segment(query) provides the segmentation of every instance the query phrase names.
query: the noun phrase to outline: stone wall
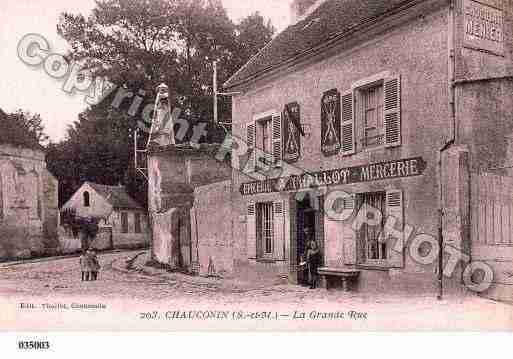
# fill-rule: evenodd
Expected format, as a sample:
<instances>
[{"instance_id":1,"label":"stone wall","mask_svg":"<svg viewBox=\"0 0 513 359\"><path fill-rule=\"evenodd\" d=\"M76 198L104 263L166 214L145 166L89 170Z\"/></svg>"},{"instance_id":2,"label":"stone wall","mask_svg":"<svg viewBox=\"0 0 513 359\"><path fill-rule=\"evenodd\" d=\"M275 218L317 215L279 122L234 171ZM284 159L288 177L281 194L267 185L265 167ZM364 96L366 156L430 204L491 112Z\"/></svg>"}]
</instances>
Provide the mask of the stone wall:
<instances>
[{"instance_id":1,"label":"stone wall","mask_svg":"<svg viewBox=\"0 0 513 359\"><path fill-rule=\"evenodd\" d=\"M58 187L56 179L47 171L43 152L2 144L0 148L0 260L50 255L58 253L59 246L57 229L58 225L58 211L57 207Z\"/></svg>"},{"instance_id":2,"label":"stone wall","mask_svg":"<svg viewBox=\"0 0 513 359\"><path fill-rule=\"evenodd\" d=\"M197 187L195 191L194 207L191 211L191 220L192 228L191 239L193 246L193 258L196 258L199 252L200 274L209 274L209 268L219 275L223 275L232 274L234 266L233 249L233 242L231 234L232 226L231 199L231 181L224 181L203 186Z\"/></svg>"}]
</instances>

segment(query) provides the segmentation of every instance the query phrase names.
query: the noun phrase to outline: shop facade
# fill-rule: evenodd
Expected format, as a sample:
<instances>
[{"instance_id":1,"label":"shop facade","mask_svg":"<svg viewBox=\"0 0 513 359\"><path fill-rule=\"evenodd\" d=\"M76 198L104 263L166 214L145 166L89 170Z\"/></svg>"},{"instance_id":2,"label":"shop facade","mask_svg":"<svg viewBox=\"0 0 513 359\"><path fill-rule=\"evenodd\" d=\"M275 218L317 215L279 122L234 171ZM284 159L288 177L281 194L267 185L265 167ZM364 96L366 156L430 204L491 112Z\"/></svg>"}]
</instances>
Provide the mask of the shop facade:
<instances>
[{"instance_id":1,"label":"shop facade","mask_svg":"<svg viewBox=\"0 0 513 359\"><path fill-rule=\"evenodd\" d=\"M239 145L232 155L232 179L233 237L236 243L236 264L257 270L266 269L269 274L286 276L291 283L303 284L305 277L299 265L304 258L306 233L313 232L323 254L323 265L331 268L356 269L360 272L358 289L437 292L438 259L428 262L430 247L411 247L411 241L424 235L437 239L442 213L457 213L453 219L442 218L443 234L447 244L466 255L471 255L470 216L470 182L471 160L482 155L473 149L471 140L466 143L458 140L456 96L465 90L454 85L462 64L476 65L477 58L496 64L496 68L506 73L511 49L504 41L504 25L511 16L511 3L506 1L501 4L430 0L426 1L383 1L377 5L372 1L325 1L283 32L225 84L226 89L238 92L233 101L233 136L248 145L244 152ZM445 281L446 290L460 290L464 266L458 263ZM487 31L479 42L471 14L478 14ZM498 60L493 52L500 47L502 54ZM476 52L475 46L487 47ZM467 41L470 31L473 43Z\"/></svg>"}]
</instances>

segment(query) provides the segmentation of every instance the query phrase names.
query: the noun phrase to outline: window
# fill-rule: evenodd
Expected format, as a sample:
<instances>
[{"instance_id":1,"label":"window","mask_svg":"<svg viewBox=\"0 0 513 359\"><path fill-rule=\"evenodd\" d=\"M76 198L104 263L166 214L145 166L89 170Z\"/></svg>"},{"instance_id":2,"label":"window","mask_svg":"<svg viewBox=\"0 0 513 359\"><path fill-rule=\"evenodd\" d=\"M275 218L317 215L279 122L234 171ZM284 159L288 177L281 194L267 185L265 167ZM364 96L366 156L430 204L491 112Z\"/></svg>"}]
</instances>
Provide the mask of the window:
<instances>
[{"instance_id":1,"label":"window","mask_svg":"<svg viewBox=\"0 0 513 359\"><path fill-rule=\"evenodd\" d=\"M364 223L357 234L362 254L362 263L369 263L387 261L387 243L382 240L386 214L386 192L376 192L372 193L359 194L358 199L362 206L370 206L383 214L382 219L381 225L371 226L365 223Z\"/></svg>"},{"instance_id":2,"label":"window","mask_svg":"<svg viewBox=\"0 0 513 359\"><path fill-rule=\"evenodd\" d=\"M135 233L142 233L141 226L141 215L140 213L136 213L134 214L135 226Z\"/></svg>"},{"instance_id":3,"label":"window","mask_svg":"<svg viewBox=\"0 0 513 359\"><path fill-rule=\"evenodd\" d=\"M266 172L270 167L277 167L281 166L282 154L282 116L278 113L269 112L261 115L255 116L254 120L247 124L246 130L248 151L251 154L246 165L246 168L249 172L258 171Z\"/></svg>"},{"instance_id":4,"label":"window","mask_svg":"<svg viewBox=\"0 0 513 359\"><path fill-rule=\"evenodd\" d=\"M391 76L387 73L382 73L354 83L352 89L342 94L341 99L341 118L342 146L341 155L349 156L366 149L383 147L387 148L400 146L402 141L401 136L401 81L399 76Z\"/></svg>"},{"instance_id":5,"label":"window","mask_svg":"<svg viewBox=\"0 0 513 359\"><path fill-rule=\"evenodd\" d=\"M128 233L128 213L124 212L122 212L121 215L121 232L124 233Z\"/></svg>"},{"instance_id":6,"label":"window","mask_svg":"<svg viewBox=\"0 0 513 359\"><path fill-rule=\"evenodd\" d=\"M273 203L269 202L270 203L258 203L256 208L257 208L257 244L260 251L259 255L264 258L271 257L273 253L274 231L274 222Z\"/></svg>"},{"instance_id":7,"label":"window","mask_svg":"<svg viewBox=\"0 0 513 359\"><path fill-rule=\"evenodd\" d=\"M83 194L83 203L84 207L90 207L90 193L87 191L86 190Z\"/></svg>"},{"instance_id":8,"label":"window","mask_svg":"<svg viewBox=\"0 0 513 359\"><path fill-rule=\"evenodd\" d=\"M361 149L377 147L384 144L383 110L383 83L367 88L359 90L359 105L357 99L357 127L359 127Z\"/></svg>"}]
</instances>

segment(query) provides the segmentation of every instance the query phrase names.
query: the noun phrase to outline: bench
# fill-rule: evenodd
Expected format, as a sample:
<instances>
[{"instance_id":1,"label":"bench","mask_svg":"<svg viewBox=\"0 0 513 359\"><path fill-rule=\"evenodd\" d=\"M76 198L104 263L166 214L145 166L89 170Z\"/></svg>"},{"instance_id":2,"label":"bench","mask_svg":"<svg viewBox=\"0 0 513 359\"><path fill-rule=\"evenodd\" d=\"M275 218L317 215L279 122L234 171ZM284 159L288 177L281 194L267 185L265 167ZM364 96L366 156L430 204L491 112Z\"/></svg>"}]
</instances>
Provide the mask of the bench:
<instances>
[{"instance_id":1,"label":"bench","mask_svg":"<svg viewBox=\"0 0 513 359\"><path fill-rule=\"evenodd\" d=\"M330 289L333 285L334 280L338 279L341 280L342 286L342 290L346 292L351 291L353 283L357 280L360 274L359 270L348 269L331 267L322 267L318 269L318 274L321 276L323 285L326 289Z\"/></svg>"}]
</instances>

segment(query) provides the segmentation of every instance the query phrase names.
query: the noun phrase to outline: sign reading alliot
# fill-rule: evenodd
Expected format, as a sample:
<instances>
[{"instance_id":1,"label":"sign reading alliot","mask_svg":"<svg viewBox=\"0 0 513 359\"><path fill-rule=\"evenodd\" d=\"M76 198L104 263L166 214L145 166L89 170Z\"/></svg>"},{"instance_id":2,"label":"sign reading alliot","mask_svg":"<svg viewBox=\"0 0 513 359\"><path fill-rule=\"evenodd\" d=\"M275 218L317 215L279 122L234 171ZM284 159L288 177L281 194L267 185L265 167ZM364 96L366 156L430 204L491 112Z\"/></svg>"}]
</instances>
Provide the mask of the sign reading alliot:
<instances>
[{"instance_id":1,"label":"sign reading alliot","mask_svg":"<svg viewBox=\"0 0 513 359\"><path fill-rule=\"evenodd\" d=\"M503 11L499 9L471 0L464 0L463 6L464 20L464 43L466 47L488 51L497 54L502 55L504 50L503 45L504 32L503 17Z\"/></svg>"},{"instance_id":2,"label":"sign reading alliot","mask_svg":"<svg viewBox=\"0 0 513 359\"><path fill-rule=\"evenodd\" d=\"M287 178L278 178L241 184L240 191L243 196L284 191L294 191L312 188L312 187L342 185L364 182L419 176L423 174L427 164L420 156L416 158L412 158L353 167L321 171L312 173L308 173L298 176L291 176Z\"/></svg>"}]
</instances>

